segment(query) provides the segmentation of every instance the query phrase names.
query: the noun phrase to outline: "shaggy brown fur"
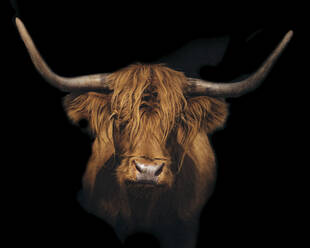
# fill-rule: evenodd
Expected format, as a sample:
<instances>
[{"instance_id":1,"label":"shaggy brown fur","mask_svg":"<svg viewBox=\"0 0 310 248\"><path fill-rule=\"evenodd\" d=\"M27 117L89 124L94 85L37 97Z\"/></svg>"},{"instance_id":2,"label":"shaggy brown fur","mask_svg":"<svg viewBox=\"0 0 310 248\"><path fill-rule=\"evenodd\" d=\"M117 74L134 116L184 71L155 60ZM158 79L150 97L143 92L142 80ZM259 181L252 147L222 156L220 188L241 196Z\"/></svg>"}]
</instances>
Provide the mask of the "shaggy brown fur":
<instances>
[{"instance_id":1,"label":"shaggy brown fur","mask_svg":"<svg viewBox=\"0 0 310 248\"><path fill-rule=\"evenodd\" d=\"M227 106L223 100L205 96L191 97L184 95L188 86L187 80L183 73L172 70L162 65L149 65L135 64L109 75L109 82L112 92L108 94L91 92L80 94L70 94L65 98L64 105L70 119L75 123L82 119L88 119L90 129L96 137L92 147L92 151L83 180L83 204L86 209L110 222L120 233L130 232L138 228L145 228L159 233L167 227L175 225L176 220L185 223L193 222L199 213L201 208L211 193L215 178L215 159L207 135L224 124L227 114ZM125 183L135 180L135 170L131 167L132 158L162 159L166 164L158 182L159 187L139 187ZM195 241L181 241L184 247L188 244Z\"/></svg>"}]
</instances>

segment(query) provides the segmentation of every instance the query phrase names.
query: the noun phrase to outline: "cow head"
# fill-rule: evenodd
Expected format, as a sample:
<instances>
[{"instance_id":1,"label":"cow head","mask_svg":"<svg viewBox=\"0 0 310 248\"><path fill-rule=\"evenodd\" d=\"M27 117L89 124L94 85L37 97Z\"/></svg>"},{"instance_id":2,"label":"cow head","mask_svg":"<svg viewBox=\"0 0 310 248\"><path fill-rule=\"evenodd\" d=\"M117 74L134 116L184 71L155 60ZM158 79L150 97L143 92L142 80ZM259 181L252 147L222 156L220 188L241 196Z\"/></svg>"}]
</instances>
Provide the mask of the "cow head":
<instances>
[{"instance_id":1,"label":"cow head","mask_svg":"<svg viewBox=\"0 0 310 248\"><path fill-rule=\"evenodd\" d=\"M52 85L63 91L70 92L65 99L64 105L70 119L76 123L83 119L88 120L90 130L95 136L92 154L84 178L85 186L92 190L97 173L112 160L119 166L115 169L117 181L121 185L128 185L148 187L160 186L171 187L175 179L175 175L179 172L186 154L193 144L193 142L199 133L209 133L223 125L227 114L227 107L222 99L229 97L237 97L254 89L260 85L287 44L292 36L292 31L288 32L273 52L256 72L241 81L232 83L216 83L194 78L187 78L182 72L178 72L161 65L147 65L137 64L129 66L113 73L106 73L68 78L62 77L54 73L43 60L21 20L16 18L17 27L35 66L41 75Z\"/></svg>"},{"instance_id":2,"label":"cow head","mask_svg":"<svg viewBox=\"0 0 310 248\"><path fill-rule=\"evenodd\" d=\"M95 176L99 170L112 156L117 157L119 165L116 171L119 183L124 184L144 186L171 186L174 180L174 176L180 169L185 153L198 133L204 131L208 133L223 125L227 112L226 103L222 100L205 96L187 97L186 92L189 86L188 80L183 73L175 71L163 65L148 65L134 64L109 75L105 81L114 91L104 93L90 92L69 94L66 98L64 104L69 117L77 124L82 118L88 120L90 129L94 134L95 138L92 157L97 161L97 165L90 168L86 177L89 183L94 182Z\"/></svg>"}]
</instances>

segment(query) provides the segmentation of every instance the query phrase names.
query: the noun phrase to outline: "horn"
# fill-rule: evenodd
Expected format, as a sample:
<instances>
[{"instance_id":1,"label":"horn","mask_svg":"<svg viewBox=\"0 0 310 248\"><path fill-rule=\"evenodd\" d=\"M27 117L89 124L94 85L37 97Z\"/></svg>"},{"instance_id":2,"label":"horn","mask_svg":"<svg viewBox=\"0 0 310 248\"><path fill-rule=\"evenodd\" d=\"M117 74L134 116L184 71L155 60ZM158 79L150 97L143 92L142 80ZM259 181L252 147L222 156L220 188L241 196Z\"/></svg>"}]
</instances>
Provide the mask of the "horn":
<instances>
[{"instance_id":1,"label":"horn","mask_svg":"<svg viewBox=\"0 0 310 248\"><path fill-rule=\"evenodd\" d=\"M293 30L287 32L283 39L256 72L244 79L238 82L223 83L217 82L206 81L201 79L188 78L189 84L189 94L196 95L203 95L219 97L238 97L251 91L255 89L262 83L285 48L291 39L293 35Z\"/></svg>"},{"instance_id":2,"label":"horn","mask_svg":"<svg viewBox=\"0 0 310 248\"><path fill-rule=\"evenodd\" d=\"M90 75L75 77L63 77L56 74L51 70L42 57L36 47L32 39L22 21L16 16L16 25L20 35L27 49L33 63L36 68L43 78L53 86L61 90L66 92L79 91L99 91L104 90L109 88L107 82L108 73Z\"/></svg>"}]
</instances>

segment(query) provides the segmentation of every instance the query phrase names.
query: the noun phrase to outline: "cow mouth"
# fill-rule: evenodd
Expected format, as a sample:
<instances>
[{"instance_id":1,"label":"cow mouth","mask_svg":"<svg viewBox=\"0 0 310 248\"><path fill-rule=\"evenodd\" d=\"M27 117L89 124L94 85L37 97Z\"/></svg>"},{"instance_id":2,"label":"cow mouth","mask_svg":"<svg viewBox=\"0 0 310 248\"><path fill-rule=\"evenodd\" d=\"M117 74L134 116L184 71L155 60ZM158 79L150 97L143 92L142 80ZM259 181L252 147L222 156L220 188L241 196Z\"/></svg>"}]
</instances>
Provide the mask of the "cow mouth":
<instances>
[{"instance_id":1,"label":"cow mouth","mask_svg":"<svg viewBox=\"0 0 310 248\"><path fill-rule=\"evenodd\" d=\"M125 182L127 186L131 187L135 187L152 188L163 187L163 185L156 182L157 181L151 180L139 180L135 181L131 180L128 180Z\"/></svg>"}]
</instances>

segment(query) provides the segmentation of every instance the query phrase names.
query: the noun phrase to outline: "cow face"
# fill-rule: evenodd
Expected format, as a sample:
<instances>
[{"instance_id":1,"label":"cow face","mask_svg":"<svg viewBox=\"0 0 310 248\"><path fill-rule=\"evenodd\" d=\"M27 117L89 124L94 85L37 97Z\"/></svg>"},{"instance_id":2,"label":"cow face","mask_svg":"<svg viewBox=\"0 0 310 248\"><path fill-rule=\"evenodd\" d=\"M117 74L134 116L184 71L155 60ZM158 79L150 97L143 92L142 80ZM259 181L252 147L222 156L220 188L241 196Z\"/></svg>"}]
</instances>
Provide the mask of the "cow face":
<instances>
[{"instance_id":1,"label":"cow face","mask_svg":"<svg viewBox=\"0 0 310 248\"><path fill-rule=\"evenodd\" d=\"M113 91L109 93L90 92L82 94L71 94L66 97L64 105L70 119L76 123L83 119L88 120L90 129L96 137L93 146L93 150L84 179L92 184L99 169L105 166L106 162L113 156L117 164L116 169L116 177L119 184L124 185L147 187L162 186L171 187L186 155L188 150L198 133L203 132L209 133L224 123L227 112L226 104L221 100L204 96L187 98L186 94L187 80L183 73L172 70L162 65L138 65L130 66L110 75L109 82Z\"/></svg>"}]
</instances>

